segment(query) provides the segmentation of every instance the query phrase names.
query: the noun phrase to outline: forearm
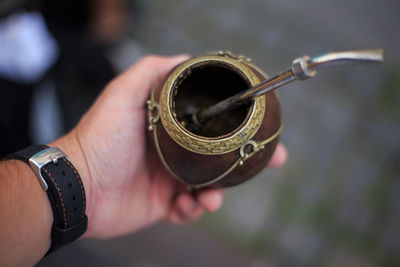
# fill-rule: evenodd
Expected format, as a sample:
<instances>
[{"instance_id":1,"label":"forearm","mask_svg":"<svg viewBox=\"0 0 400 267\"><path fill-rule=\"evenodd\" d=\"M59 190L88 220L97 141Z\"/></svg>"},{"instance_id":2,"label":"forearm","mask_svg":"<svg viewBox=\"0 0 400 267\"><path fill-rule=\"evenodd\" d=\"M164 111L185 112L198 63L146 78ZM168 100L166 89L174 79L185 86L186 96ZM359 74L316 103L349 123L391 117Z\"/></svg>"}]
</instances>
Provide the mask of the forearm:
<instances>
[{"instance_id":1,"label":"forearm","mask_svg":"<svg viewBox=\"0 0 400 267\"><path fill-rule=\"evenodd\" d=\"M42 189L34 174L27 164L16 160L0 161L0 266L32 266L38 262L45 254L50 246L50 234L53 217L50 205L46 194Z\"/></svg>"}]
</instances>

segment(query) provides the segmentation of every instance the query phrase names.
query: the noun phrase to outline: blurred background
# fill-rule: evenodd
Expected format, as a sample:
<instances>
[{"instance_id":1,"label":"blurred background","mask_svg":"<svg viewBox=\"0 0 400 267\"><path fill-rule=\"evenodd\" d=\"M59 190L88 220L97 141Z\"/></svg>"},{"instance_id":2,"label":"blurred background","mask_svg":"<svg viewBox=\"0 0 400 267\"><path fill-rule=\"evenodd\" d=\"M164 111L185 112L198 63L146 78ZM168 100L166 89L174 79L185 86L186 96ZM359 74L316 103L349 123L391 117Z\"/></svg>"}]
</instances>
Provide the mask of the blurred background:
<instances>
[{"instance_id":1,"label":"blurred background","mask_svg":"<svg viewBox=\"0 0 400 267\"><path fill-rule=\"evenodd\" d=\"M246 1L232 0L185 0L169 1L151 0L45 1L1 0L0 5L0 65L1 151L2 155L32 143L45 143L71 128L109 80L144 55L150 53L170 55L184 53L195 55L221 49L248 56L269 75L286 69L294 58L304 55L316 55L327 51L383 47L386 52L384 64L351 66L323 69L314 79L293 83L279 90L284 127L281 137L289 152L289 161L280 169L267 169L250 182L227 190L224 205L218 212L206 215L196 223L182 227L160 224L129 236L110 240L81 240L42 260L38 266L202 266L400 266L400 33L400 2L396 0L341 0L331 1L309 0L250 0Z\"/></svg>"}]
</instances>

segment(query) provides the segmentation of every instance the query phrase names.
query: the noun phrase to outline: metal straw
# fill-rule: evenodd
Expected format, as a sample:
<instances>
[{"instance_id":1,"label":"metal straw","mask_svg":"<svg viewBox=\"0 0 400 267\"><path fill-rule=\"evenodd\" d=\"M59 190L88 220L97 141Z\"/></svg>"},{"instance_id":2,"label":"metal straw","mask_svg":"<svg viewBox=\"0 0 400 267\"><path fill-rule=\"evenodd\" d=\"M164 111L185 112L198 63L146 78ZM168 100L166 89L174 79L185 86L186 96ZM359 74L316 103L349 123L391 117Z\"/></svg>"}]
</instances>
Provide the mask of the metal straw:
<instances>
[{"instance_id":1,"label":"metal straw","mask_svg":"<svg viewBox=\"0 0 400 267\"><path fill-rule=\"evenodd\" d=\"M242 105L246 103L257 96L265 94L291 82L295 80L304 80L316 75L316 68L334 63L336 64L360 62L383 62L384 58L384 49L369 49L367 50L358 50L326 53L312 58L305 56L296 59L292 62L292 66L287 70L277 74L270 78L248 89L215 104L205 109L188 116L195 125L196 128L200 128L204 123L218 115Z\"/></svg>"}]
</instances>

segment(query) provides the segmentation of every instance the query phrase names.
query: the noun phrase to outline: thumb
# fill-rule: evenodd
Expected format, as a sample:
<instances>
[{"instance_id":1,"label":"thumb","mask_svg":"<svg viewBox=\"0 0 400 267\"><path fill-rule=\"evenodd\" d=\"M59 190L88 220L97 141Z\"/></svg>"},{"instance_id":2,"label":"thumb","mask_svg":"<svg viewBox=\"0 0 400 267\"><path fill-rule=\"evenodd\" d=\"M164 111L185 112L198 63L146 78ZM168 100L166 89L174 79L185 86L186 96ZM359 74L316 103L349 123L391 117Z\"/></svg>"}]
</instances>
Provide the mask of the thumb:
<instances>
[{"instance_id":1,"label":"thumb","mask_svg":"<svg viewBox=\"0 0 400 267\"><path fill-rule=\"evenodd\" d=\"M148 96L150 90L155 86L177 65L190 58L190 56L185 54L174 56L173 57L163 56L150 55L145 57L140 60L134 65L128 69L118 77L115 83L118 83L118 88L129 88L136 99L138 103L143 103Z\"/></svg>"},{"instance_id":2,"label":"thumb","mask_svg":"<svg viewBox=\"0 0 400 267\"><path fill-rule=\"evenodd\" d=\"M142 77L146 79L151 85L161 81L172 69L172 68L186 60L190 58L190 56L186 54L177 55L172 57L162 56L157 56L153 55L147 56L142 59L135 65L130 69L128 69L128 73L132 72L136 72L137 75L143 75Z\"/></svg>"}]
</instances>

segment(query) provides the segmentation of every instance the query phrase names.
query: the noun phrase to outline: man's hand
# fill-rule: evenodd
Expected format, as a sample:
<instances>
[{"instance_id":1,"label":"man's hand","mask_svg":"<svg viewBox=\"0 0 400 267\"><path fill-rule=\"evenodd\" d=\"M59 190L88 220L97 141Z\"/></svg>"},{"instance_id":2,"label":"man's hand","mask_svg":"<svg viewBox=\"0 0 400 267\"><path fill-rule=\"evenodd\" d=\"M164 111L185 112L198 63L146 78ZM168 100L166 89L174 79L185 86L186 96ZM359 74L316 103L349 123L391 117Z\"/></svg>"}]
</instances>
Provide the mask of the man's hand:
<instances>
[{"instance_id":1,"label":"man's hand","mask_svg":"<svg viewBox=\"0 0 400 267\"><path fill-rule=\"evenodd\" d=\"M198 218L204 211L213 212L221 206L223 193L220 189L206 189L196 192L196 197L186 191L185 187L167 173L155 153L147 145L145 134L146 130L145 103L151 89L164 78L173 67L185 60L188 56L172 57L174 58L150 56L143 59L109 84L74 129L66 135L53 142L50 146L56 146L63 150L79 172L85 187L87 204L88 226L85 237L111 237L134 231L161 220L177 223L187 222ZM50 245L50 235L53 216L48 198L27 164L15 160L0 162L0 266L31 266L44 256ZM280 144L268 166L279 166L285 161L286 151Z\"/></svg>"},{"instance_id":2,"label":"man's hand","mask_svg":"<svg viewBox=\"0 0 400 267\"><path fill-rule=\"evenodd\" d=\"M70 133L54 142L50 146L58 146L66 153L79 172L83 180L87 197L87 214L90 222L85 237L110 237L134 231L158 221L164 220L176 223L188 222L197 218L205 211L212 212L218 209L222 205L223 193L222 189L204 189L199 192L196 197L186 191L184 186L167 173L155 153L148 148L146 140L146 115L145 103L151 89L159 83L173 67L185 60L188 56L169 57L147 56L111 82L105 89L79 123ZM282 165L286 158L286 150L279 144L277 149L269 165L276 166Z\"/></svg>"}]
</instances>

